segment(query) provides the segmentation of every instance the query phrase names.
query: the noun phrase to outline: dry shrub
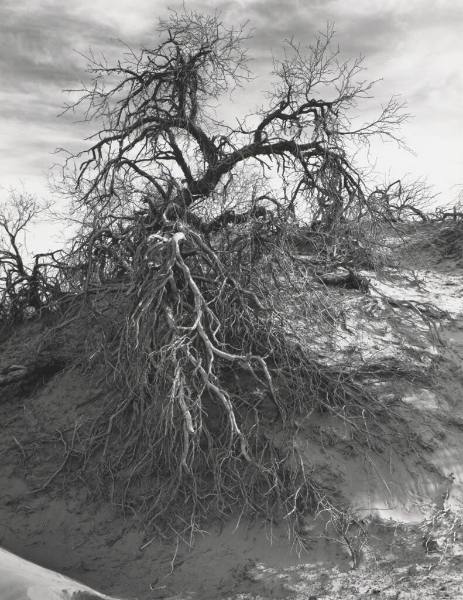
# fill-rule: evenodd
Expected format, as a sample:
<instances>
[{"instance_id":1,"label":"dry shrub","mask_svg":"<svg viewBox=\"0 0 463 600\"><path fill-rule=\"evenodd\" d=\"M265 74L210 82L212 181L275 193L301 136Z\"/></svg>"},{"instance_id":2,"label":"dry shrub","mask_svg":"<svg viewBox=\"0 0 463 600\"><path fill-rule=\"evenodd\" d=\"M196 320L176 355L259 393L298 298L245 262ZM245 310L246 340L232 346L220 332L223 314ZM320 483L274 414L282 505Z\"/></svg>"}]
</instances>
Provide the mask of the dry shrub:
<instances>
[{"instance_id":1,"label":"dry shrub","mask_svg":"<svg viewBox=\"0 0 463 600\"><path fill-rule=\"evenodd\" d=\"M459 260L463 259L463 220L457 220L450 223L444 223L439 228L433 239L433 243L439 250L443 258L453 258Z\"/></svg>"},{"instance_id":2,"label":"dry shrub","mask_svg":"<svg viewBox=\"0 0 463 600\"><path fill-rule=\"evenodd\" d=\"M305 225L292 228L287 235L289 245L295 253L311 256L311 264L315 267L331 270L341 267L352 269L369 270L379 271L384 267L393 265L391 240L397 235L397 231L392 232L389 222L377 222L368 218L355 221L347 221L338 225L335 229L327 231L313 224L309 226Z\"/></svg>"}]
</instances>

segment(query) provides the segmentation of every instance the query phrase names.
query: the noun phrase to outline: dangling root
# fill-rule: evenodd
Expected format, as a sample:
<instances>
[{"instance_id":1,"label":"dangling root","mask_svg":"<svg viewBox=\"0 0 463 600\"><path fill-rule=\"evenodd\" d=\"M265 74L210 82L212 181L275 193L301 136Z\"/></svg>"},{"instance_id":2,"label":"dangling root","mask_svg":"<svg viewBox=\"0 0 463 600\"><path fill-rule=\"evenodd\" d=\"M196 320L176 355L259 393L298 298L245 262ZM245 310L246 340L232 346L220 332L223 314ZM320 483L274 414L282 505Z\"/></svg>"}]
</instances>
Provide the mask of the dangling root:
<instances>
[{"instance_id":1,"label":"dangling root","mask_svg":"<svg viewBox=\"0 0 463 600\"><path fill-rule=\"evenodd\" d=\"M322 494L298 457L291 440L295 413L306 414L317 402L335 412L357 403L359 410L371 410L371 403L362 405L362 389L346 376L320 369L294 342L290 342L264 302L264 274L248 272L246 284L195 231L183 226L181 230L158 233L146 237L134 260L129 281L118 306L122 324L111 339L104 342L104 358L120 387L122 400L111 398L91 431L87 452L100 453L102 464L100 474L125 482L119 501L144 514L149 522L158 526L167 510L183 522L185 511L189 511L191 532L212 507L221 516L234 511L286 515L290 520L322 501ZM288 443L276 446L272 432L279 421ZM243 394L235 382L236 378L246 381L247 392Z\"/></svg>"}]
</instances>

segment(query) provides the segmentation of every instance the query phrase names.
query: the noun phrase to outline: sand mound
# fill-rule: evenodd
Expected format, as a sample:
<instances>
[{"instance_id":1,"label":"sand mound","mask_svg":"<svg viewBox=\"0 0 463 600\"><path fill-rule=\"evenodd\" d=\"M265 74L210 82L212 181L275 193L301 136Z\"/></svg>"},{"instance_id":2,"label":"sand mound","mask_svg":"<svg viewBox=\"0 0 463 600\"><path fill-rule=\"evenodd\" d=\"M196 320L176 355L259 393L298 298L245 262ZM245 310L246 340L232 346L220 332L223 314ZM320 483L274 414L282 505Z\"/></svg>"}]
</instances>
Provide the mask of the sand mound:
<instances>
[{"instance_id":1,"label":"sand mound","mask_svg":"<svg viewBox=\"0 0 463 600\"><path fill-rule=\"evenodd\" d=\"M62 575L39 566L0 548L0 597L5 600L112 600L107 596L101 595L90 588Z\"/></svg>"},{"instance_id":2,"label":"sand mound","mask_svg":"<svg viewBox=\"0 0 463 600\"><path fill-rule=\"evenodd\" d=\"M112 503L82 471L73 468L78 458L74 441L104 401L104 391L82 370L59 367L0 397L0 419L3 427L0 442L0 546L45 567L61 572L103 592L126 597L153 598L247 598L367 597L379 590L386 598L405 590L418 594L426 584L429 597L437 596L447 569L456 569L460 563L460 516L463 503L463 420L461 359L463 355L463 272L452 258L443 259L432 246L424 244L428 234L423 228L412 235L409 252L398 270L367 274L374 292L368 297L355 290L338 290L347 314L339 335L320 343L320 354L337 361L377 358L376 365L382 365L380 392L390 396L390 414L371 422L366 414L350 421L341 414L314 413L301 420L295 441L306 470L346 509L351 518L337 521L321 506L317 516L309 517L299 526L299 544L290 545L287 523L249 523L238 514L225 525L211 523L194 544L180 535L165 540L158 531L146 531L139 516ZM40 334L40 324L31 322L0 346L0 372L7 373L11 365L25 366L26 344ZM428 378L413 377L412 360L422 368L433 369ZM457 578L449 578L446 592L455 598L461 591ZM442 325L425 328L423 316L436 324L433 306L444 320ZM414 335L407 337L403 319L416 323ZM402 377L399 365L408 364L408 377ZM379 369L371 374L372 385L378 385ZM363 575L350 571L353 563L363 568ZM275 441L281 433L275 428Z\"/></svg>"}]
</instances>

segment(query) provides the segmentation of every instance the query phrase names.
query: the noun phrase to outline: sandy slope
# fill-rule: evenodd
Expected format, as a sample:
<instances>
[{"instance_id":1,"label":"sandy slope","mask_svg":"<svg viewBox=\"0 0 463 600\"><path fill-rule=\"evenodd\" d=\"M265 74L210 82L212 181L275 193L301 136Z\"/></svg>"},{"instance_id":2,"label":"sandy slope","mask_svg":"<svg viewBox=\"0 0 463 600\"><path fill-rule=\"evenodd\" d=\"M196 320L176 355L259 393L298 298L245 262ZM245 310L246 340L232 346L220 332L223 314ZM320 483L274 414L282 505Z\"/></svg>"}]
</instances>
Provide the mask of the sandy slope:
<instances>
[{"instance_id":1,"label":"sandy slope","mask_svg":"<svg viewBox=\"0 0 463 600\"><path fill-rule=\"evenodd\" d=\"M0 599L5 600L115 600L95 592L90 588L58 573L53 572L0 548Z\"/></svg>"},{"instance_id":2,"label":"sandy slope","mask_svg":"<svg viewBox=\"0 0 463 600\"><path fill-rule=\"evenodd\" d=\"M62 463L64 453L62 431L72 431L76 423L89 416L101 399L85 376L75 371L58 374L37 392L17 402L0 401L0 421L4 426L0 442L0 546L79 580L106 593L139 598L225 598L244 599L297 598L463 598L463 552L460 521L463 503L463 300L463 271L454 260L441 260L436 251L425 243L429 233L423 228L412 236L409 249L402 261L400 277L392 271L379 279L368 273L376 290L371 297L360 297L357 292L339 291L347 310L345 325L323 348L342 359L362 354L382 360L415 360L426 366L437 356L442 358L440 370L432 383L408 382L392 375L384 392L395 395L393 429L380 422L368 424L369 435L359 440L344 420L328 415L313 415L302 423L296 441L307 465L322 484L336 491L338 499L350 505L357 520L348 533L359 554L359 569L351 570L352 554L342 537L336 536L325 512L301 525L305 549L290 546L285 522L269 526L236 521L221 528L211 525L190 550L186 539L168 543L144 531L133 514L122 515L119 508L101 500L87 481L59 473L48 488L40 489ZM448 313L444 326L430 334L413 308L398 308L384 301L384 295L403 301L414 300L426 305L433 303ZM0 367L17 360L20 351L11 344L0 348ZM402 325L404 316L417 324L413 335Z\"/></svg>"}]
</instances>

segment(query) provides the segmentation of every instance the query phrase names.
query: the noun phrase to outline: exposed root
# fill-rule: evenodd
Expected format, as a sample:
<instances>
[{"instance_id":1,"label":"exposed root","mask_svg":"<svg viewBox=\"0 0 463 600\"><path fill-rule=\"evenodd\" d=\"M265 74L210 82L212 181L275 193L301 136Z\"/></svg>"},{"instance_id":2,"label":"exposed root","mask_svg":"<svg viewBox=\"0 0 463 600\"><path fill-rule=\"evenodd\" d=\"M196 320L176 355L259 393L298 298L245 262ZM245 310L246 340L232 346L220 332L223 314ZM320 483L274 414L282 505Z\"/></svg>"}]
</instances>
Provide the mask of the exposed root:
<instances>
[{"instance_id":1,"label":"exposed root","mask_svg":"<svg viewBox=\"0 0 463 600\"><path fill-rule=\"evenodd\" d=\"M205 517L259 514L271 519L285 517L294 533L300 515L331 504L298 453L295 440L298 416L306 417L312 410L327 411L347 421L354 437L372 436L365 427L365 418L376 417L384 408L354 373L320 365L289 332L272 306L282 290L287 293L291 280L290 258L278 255L238 268L232 255L222 252L185 224L177 224L154 234L145 232L130 269L130 278L111 295L105 285L88 297L101 326L107 313L113 317L103 326L92 357L99 356L112 374L112 388L116 382L120 392L109 398L87 436L84 464L88 468L96 463L90 457L99 456L99 467L95 474L103 487L110 488L113 501L135 511L154 528L174 528L177 535L190 536Z\"/></svg>"}]
</instances>

